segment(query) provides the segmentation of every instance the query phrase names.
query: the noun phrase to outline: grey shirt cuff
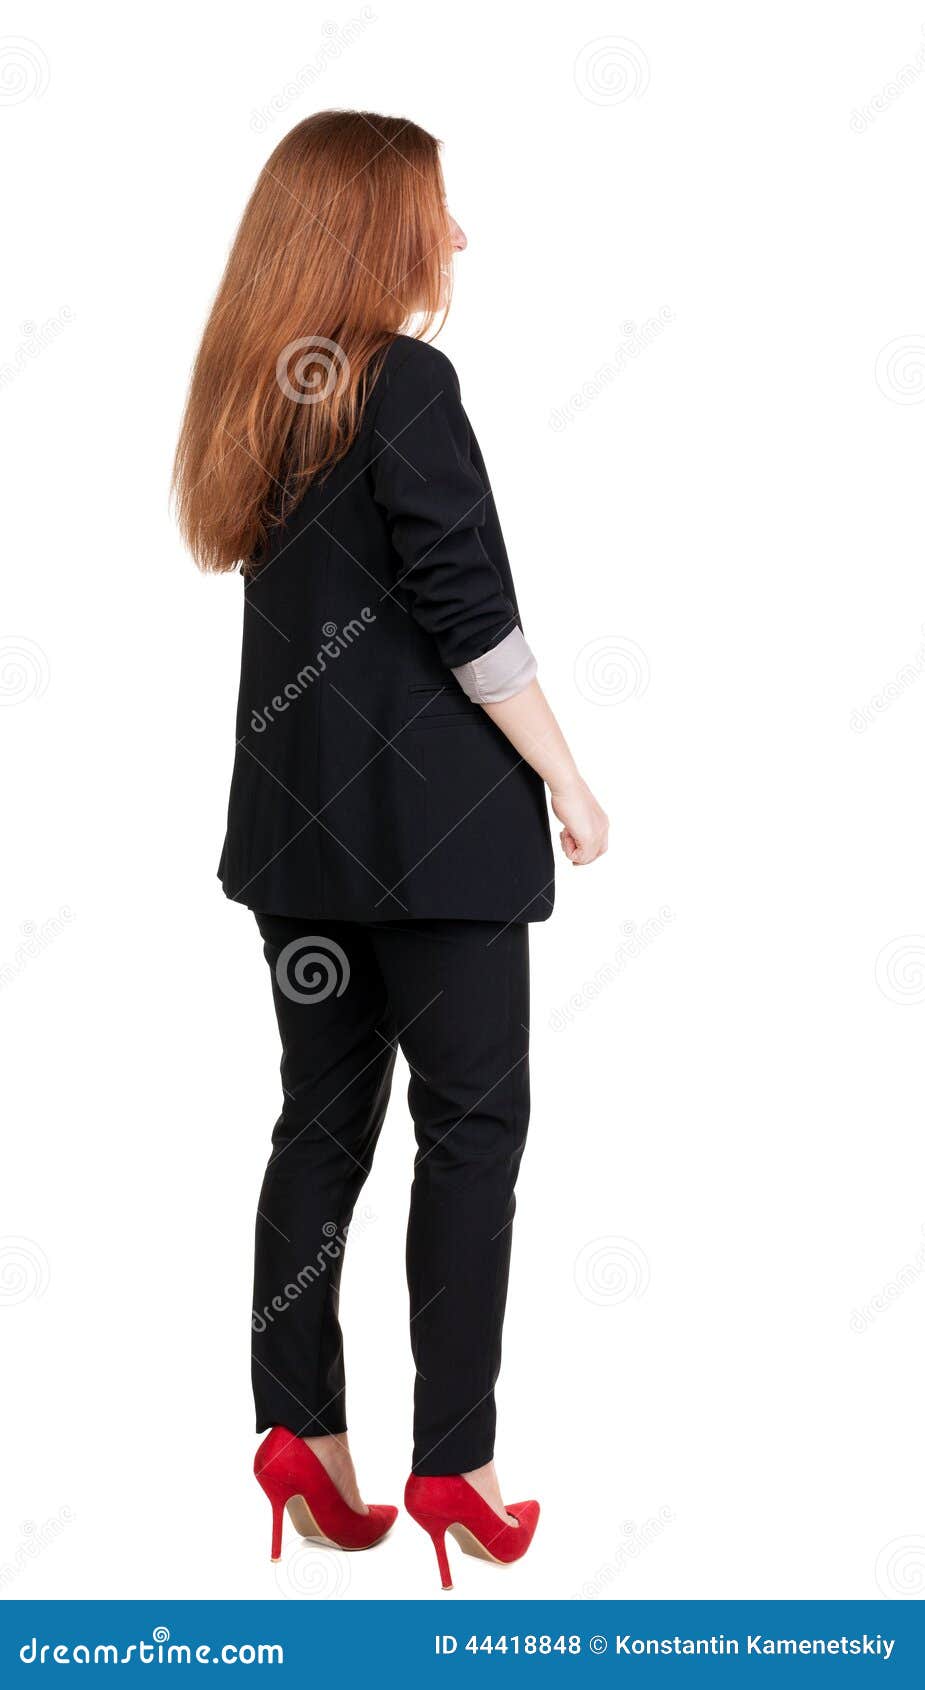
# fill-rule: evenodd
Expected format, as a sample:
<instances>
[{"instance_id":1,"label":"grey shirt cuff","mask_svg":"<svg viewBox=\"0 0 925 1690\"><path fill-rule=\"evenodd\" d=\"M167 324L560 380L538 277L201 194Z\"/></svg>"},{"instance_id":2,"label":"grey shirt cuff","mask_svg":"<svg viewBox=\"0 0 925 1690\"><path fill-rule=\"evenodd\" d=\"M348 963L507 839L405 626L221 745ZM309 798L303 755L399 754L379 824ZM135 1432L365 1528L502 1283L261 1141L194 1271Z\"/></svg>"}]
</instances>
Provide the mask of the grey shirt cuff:
<instances>
[{"instance_id":1,"label":"grey shirt cuff","mask_svg":"<svg viewBox=\"0 0 925 1690\"><path fill-rule=\"evenodd\" d=\"M515 627L500 643L478 658L451 671L465 693L472 701L482 704L504 702L525 689L537 674L537 663L519 628Z\"/></svg>"}]
</instances>

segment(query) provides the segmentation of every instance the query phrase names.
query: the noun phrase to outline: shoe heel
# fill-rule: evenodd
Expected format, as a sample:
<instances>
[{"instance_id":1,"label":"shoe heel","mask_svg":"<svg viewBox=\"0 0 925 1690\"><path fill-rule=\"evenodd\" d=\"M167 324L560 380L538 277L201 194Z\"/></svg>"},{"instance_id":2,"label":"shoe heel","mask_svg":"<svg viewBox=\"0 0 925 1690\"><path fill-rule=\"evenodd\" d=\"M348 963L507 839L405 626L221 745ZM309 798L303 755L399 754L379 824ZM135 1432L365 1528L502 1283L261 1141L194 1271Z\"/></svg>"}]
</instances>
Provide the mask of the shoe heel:
<instances>
[{"instance_id":1,"label":"shoe heel","mask_svg":"<svg viewBox=\"0 0 925 1690\"><path fill-rule=\"evenodd\" d=\"M441 1581L442 1589L450 1591L453 1587L445 1539L445 1528L437 1528L429 1531L436 1554Z\"/></svg>"},{"instance_id":2,"label":"shoe heel","mask_svg":"<svg viewBox=\"0 0 925 1690\"><path fill-rule=\"evenodd\" d=\"M272 1515L271 1561L280 1561L282 1545L283 1517L285 1505L282 1501L271 1497Z\"/></svg>"},{"instance_id":3,"label":"shoe heel","mask_svg":"<svg viewBox=\"0 0 925 1690\"><path fill-rule=\"evenodd\" d=\"M431 1538L436 1552L443 1590L453 1589L444 1535L449 1530L465 1553L479 1555L495 1563L510 1564L520 1560L530 1547L540 1513L539 1504L534 1500L507 1505L512 1522L504 1522L462 1475L419 1475L412 1472L406 1485L404 1499L406 1511Z\"/></svg>"}]
</instances>

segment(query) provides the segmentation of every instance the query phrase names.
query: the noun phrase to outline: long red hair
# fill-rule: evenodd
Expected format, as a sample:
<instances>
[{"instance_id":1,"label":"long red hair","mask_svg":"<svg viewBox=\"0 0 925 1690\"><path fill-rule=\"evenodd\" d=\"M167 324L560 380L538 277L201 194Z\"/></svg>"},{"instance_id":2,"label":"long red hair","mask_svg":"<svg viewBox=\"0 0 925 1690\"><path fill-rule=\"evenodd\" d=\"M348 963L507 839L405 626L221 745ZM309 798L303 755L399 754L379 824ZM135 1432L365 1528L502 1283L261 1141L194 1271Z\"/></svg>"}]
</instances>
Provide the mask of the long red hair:
<instances>
[{"instance_id":1,"label":"long red hair","mask_svg":"<svg viewBox=\"0 0 925 1690\"><path fill-rule=\"evenodd\" d=\"M357 434L365 398L392 337L416 318L416 334L426 334L445 305L452 243L437 140L411 122L367 113L329 110L306 119L286 134L263 169L242 218L196 359L175 459L174 486L180 530L200 568L216 571L255 567L274 525L283 521L305 490L345 454Z\"/></svg>"}]
</instances>

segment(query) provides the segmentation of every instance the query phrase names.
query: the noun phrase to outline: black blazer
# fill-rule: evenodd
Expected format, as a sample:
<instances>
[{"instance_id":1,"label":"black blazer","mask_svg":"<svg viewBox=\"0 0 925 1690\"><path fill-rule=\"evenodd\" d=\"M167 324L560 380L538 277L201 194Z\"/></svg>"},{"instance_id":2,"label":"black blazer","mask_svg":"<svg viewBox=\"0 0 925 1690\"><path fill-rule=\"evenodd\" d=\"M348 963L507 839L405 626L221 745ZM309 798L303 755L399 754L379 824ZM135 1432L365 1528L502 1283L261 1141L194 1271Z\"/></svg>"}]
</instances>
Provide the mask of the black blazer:
<instances>
[{"instance_id":1,"label":"black blazer","mask_svg":"<svg viewBox=\"0 0 925 1690\"><path fill-rule=\"evenodd\" d=\"M511 573L481 454L461 404L457 377L446 355L429 345L401 335L390 345L351 450L321 484L313 485L272 542L259 571L245 586L243 654L227 832L219 872L227 896L264 912L360 921L428 918L542 921L552 912L554 872L544 785L450 672L489 651L520 623Z\"/></svg>"}]
</instances>

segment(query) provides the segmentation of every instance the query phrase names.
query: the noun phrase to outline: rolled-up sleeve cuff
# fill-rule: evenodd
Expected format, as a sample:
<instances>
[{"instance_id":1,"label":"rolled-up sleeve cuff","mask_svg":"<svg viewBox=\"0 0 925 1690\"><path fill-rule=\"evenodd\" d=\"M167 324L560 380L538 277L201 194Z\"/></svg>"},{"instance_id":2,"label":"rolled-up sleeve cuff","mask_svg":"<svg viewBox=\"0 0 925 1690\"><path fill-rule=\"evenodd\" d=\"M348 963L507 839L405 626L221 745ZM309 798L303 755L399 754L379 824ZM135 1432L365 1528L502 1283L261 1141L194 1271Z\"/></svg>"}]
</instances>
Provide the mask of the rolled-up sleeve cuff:
<instances>
[{"instance_id":1,"label":"rolled-up sleeve cuff","mask_svg":"<svg viewBox=\"0 0 925 1690\"><path fill-rule=\"evenodd\" d=\"M537 674L537 663L520 629L515 627L500 643L481 656L459 667L453 668L452 673L468 697L475 702L482 704L502 703L524 690Z\"/></svg>"}]
</instances>

